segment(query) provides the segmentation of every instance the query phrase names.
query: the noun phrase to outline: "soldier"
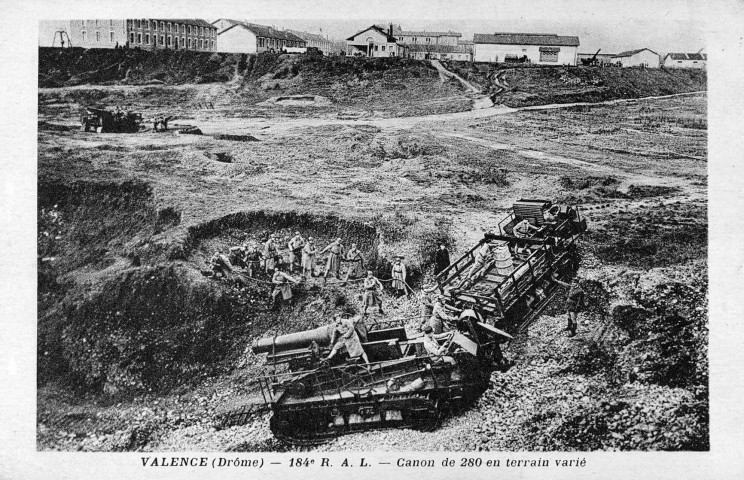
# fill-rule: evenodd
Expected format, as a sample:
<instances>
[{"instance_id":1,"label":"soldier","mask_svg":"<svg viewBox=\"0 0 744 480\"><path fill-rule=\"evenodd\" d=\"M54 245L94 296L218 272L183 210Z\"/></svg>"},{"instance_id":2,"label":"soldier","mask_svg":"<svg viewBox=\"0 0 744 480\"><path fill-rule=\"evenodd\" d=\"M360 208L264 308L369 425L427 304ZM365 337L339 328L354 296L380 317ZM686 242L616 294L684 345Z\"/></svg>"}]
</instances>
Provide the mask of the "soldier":
<instances>
[{"instance_id":1,"label":"soldier","mask_svg":"<svg viewBox=\"0 0 744 480\"><path fill-rule=\"evenodd\" d=\"M324 281L326 280L329 273L333 274L335 278L339 278L340 261L343 254L343 246L341 243L341 238L339 237L326 247L320 252L322 254L328 251L329 254L324 275Z\"/></svg>"},{"instance_id":2,"label":"soldier","mask_svg":"<svg viewBox=\"0 0 744 480\"><path fill-rule=\"evenodd\" d=\"M279 306L278 298L281 294L283 302L290 302L292 298L292 291L289 282L297 284L299 282L289 275L281 271L281 267L278 265L272 277L272 282L275 286L275 287L272 293L272 310L276 310Z\"/></svg>"},{"instance_id":3,"label":"soldier","mask_svg":"<svg viewBox=\"0 0 744 480\"><path fill-rule=\"evenodd\" d=\"M261 255L256 244L252 242L244 244L244 259L246 267L249 277L252 277L258 272L261 260Z\"/></svg>"},{"instance_id":4,"label":"soldier","mask_svg":"<svg viewBox=\"0 0 744 480\"><path fill-rule=\"evenodd\" d=\"M357 247L357 243L353 243L346 255L346 260L349 264L344 281L344 285L350 278L355 279L364 276L363 265L363 258L361 252Z\"/></svg>"},{"instance_id":5,"label":"soldier","mask_svg":"<svg viewBox=\"0 0 744 480\"><path fill-rule=\"evenodd\" d=\"M364 305L363 315L367 315L367 307L377 305L380 314L384 314L382 307L382 303L380 295L382 288L381 282L374 276L372 270L367 270L367 276L364 280L363 285L364 290L363 299L363 307Z\"/></svg>"},{"instance_id":6,"label":"soldier","mask_svg":"<svg viewBox=\"0 0 744 480\"><path fill-rule=\"evenodd\" d=\"M420 304L420 315L421 325L424 326L427 324L432 315L433 311L433 304L430 293L423 291L422 292L419 300Z\"/></svg>"},{"instance_id":7,"label":"soldier","mask_svg":"<svg viewBox=\"0 0 744 480\"><path fill-rule=\"evenodd\" d=\"M554 279L555 282L569 289L566 299L567 318L568 322L567 327L563 330L569 332L567 336L571 337L575 336L578 325L578 316L585 306L585 293L580 285L580 278L577 276L572 279L571 284Z\"/></svg>"},{"instance_id":8,"label":"soldier","mask_svg":"<svg viewBox=\"0 0 744 480\"><path fill-rule=\"evenodd\" d=\"M457 318L449 314L443 300L445 299L440 294L436 299L434 303L431 316L429 320L429 326L433 329L434 333L438 335L448 330L452 330L452 326L457 322Z\"/></svg>"},{"instance_id":9,"label":"soldier","mask_svg":"<svg viewBox=\"0 0 744 480\"><path fill-rule=\"evenodd\" d=\"M302 273L304 277L311 276L315 277L315 259L317 251L314 241L313 237L309 237L302 250Z\"/></svg>"},{"instance_id":10,"label":"soldier","mask_svg":"<svg viewBox=\"0 0 744 480\"><path fill-rule=\"evenodd\" d=\"M446 363L452 365L456 363L453 357L445 355L447 352L451 343L452 336L448 337L450 338L445 345L440 345L438 341L434 336L434 331L431 326L426 326L423 331L424 333L424 339L423 344L426 351L431 358L433 364Z\"/></svg>"},{"instance_id":11,"label":"soldier","mask_svg":"<svg viewBox=\"0 0 744 480\"><path fill-rule=\"evenodd\" d=\"M525 218L514 226L513 231L514 236L518 238L528 238L530 231L538 231L539 229L533 225Z\"/></svg>"},{"instance_id":12,"label":"soldier","mask_svg":"<svg viewBox=\"0 0 744 480\"><path fill-rule=\"evenodd\" d=\"M221 254L216 250L211 258L210 263L212 267L213 277L221 276L228 279L232 271L232 267L229 260L225 255Z\"/></svg>"},{"instance_id":13,"label":"soldier","mask_svg":"<svg viewBox=\"0 0 744 480\"><path fill-rule=\"evenodd\" d=\"M276 266L276 257L278 253L277 247L275 242L276 236L275 234L271 234L268 239L264 245L263 255L265 263L265 270L268 275L272 275Z\"/></svg>"},{"instance_id":14,"label":"soldier","mask_svg":"<svg viewBox=\"0 0 744 480\"><path fill-rule=\"evenodd\" d=\"M335 328L332 335L331 340L332 349L329 355L324 360L325 363L335 356L338 350L345 348L350 358L353 359L361 357L366 364L370 363L367 355L362 346L353 322L347 319L342 319L339 314L334 317Z\"/></svg>"},{"instance_id":15,"label":"soldier","mask_svg":"<svg viewBox=\"0 0 744 480\"><path fill-rule=\"evenodd\" d=\"M289 255L289 269L290 273L292 273L296 264L299 266L302 249L304 245L304 240L301 235L299 231L295 232L295 236L290 239L288 243Z\"/></svg>"},{"instance_id":16,"label":"soldier","mask_svg":"<svg viewBox=\"0 0 744 480\"><path fill-rule=\"evenodd\" d=\"M396 293L398 297L406 295L407 291L406 278L407 277L406 268L405 264L402 262L403 256L395 256L396 259L391 271L391 274L393 279L392 286Z\"/></svg>"},{"instance_id":17,"label":"soldier","mask_svg":"<svg viewBox=\"0 0 744 480\"><path fill-rule=\"evenodd\" d=\"M435 268L434 272L435 276L446 269L450 264L450 259L448 250L444 244L440 244L439 248L435 255Z\"/></svg>"},{"instance_id":18,"label":"soldier","mask_svg":"<svg viewBox=\"0 0 744 480\"><path fill-rule=\"evenodd\" d=\"M472 279L481 268L483 268L490 258L491 254L491 245L488 243L486 241L476 253L475 257L474 262L468 273L467 278Z\"/></svg>"},{"instance_id":19,"label":"soldier","mask_svg":"<svg viewBox=\"0 0 744 480\"><path fill-rule=\"evenodd\" d=\"M244 246L235 246L230 248L229 253L229 259L231 264L238 267L245 268L246 267L245 256L246 251Z\"/></svg>"}]
</instances>

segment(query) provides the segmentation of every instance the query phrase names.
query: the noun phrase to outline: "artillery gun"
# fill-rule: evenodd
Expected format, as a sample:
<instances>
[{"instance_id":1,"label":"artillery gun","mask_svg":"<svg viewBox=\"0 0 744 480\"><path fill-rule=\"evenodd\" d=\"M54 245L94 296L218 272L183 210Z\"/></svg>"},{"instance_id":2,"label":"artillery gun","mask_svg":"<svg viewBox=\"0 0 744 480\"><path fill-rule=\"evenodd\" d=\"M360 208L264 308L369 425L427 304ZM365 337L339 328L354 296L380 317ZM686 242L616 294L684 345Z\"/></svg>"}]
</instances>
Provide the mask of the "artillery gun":
<instances>
[{"instance_id":1,"label":"artillery gun","mask_svg":"<svg viewBox=\"0 0 744 480\"><path fill-rule=\"evenodd\" d=\"M233 403L217 411L217 427L243 424L260 408L271 408L270 428L277 438L291 443L310 445L347 433L386 428L413 428L426 431L433 430L444 416L467 408L487 389L493 371L506 368L500 346L538 315L556 293L557 285L550 280L572 276L578 267L576 240L586 229L586 224L575 207L559 206L554 221L546 221L543 213L554 206L545 200L521 200L515 203L510 214L499 223L499 233L489 233L472 249L438 275L436 288L447 304L461 310L458 320L446 335L447 355L455 361L449 362L428 356L422 333L410 333L401 321L385 321L366 326L361 316L353 323L370 363L365 364L356 359L334 357L335 363L328 365L320 361L331 348L334 325L256 340L251 347L255 354L266 354L267 372L257 380L258 401ZM495 256L484 263L475 262L475 253L485 242L497 248ZM514 226L525 218L537 229L533 236L521 238L514 235Z\"/></svg>"},{"instance_id":2,"label":"artillery gun","mask_svg":"<svg viewBox=\"0 0 744 480\"><path fill-rule=\"evenodd\" d=\"M85 132L92 130L98 133L135 133L139 132L142 119L142 114L129 111L124 111L117 109L113 111L105 108L97 107L86 107L81 116L81 130Z\"/></svg>"}]
</instances>

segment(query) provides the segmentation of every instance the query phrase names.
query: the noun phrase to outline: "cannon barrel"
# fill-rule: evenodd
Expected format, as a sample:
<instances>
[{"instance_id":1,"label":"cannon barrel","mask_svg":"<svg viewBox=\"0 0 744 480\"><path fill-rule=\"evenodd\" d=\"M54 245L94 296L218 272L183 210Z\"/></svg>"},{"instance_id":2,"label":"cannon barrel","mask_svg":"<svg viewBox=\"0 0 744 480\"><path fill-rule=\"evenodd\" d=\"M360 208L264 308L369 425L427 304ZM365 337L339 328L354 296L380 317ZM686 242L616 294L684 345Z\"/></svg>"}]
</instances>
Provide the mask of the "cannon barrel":
<instances>
[{"instance_id":1,"label":"cannon barrel","mask_svg":"<svg viewBox=\"0 0 744 480\"><path fill-rule=\"evenodd\" d=\"M320 347L325 347L329 345L334 327L333 325L326 325L315 329L282 335L267 338L257 339L253 342L252 349L255 354L275 352L278 353L284 351L305 348L309 346L314 340Z\"/></svg>"}]
</instances>

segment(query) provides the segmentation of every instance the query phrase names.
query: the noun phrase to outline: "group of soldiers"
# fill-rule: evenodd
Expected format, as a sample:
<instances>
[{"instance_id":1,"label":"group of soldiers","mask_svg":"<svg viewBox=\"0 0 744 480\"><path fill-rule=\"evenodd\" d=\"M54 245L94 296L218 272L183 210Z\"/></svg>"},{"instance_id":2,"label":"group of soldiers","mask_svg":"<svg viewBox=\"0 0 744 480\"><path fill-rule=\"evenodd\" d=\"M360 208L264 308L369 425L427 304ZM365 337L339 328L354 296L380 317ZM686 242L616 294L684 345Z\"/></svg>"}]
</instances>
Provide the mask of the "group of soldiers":
<instances>
[{"instance_id":1,"label":"group of soldiers","mask_svg":"<svg viewBox=\"0 0 744 480\"><path fill-rule=\"evenodd\" d=\"M270 278L274 288L271 295L271 308L278 308L280 299L284 302L292 302L292 292L291 285L303 282L309 278L322 276L325 284L329 276L340 281L342 286L351 281L363 281L363 301L365 315L369 306L376 306L382 314L382 282L374 276L372 270L365 270L364 258L356 243L352 243L347 251L340 236L320 250L313 237L305 237L298 231L290 238L283 238L278 233L268 234L262 245L248 240L241 245L231 247L227 256L216 251L210 260L211 270L210 275L215 278L222 277L240 284L245 283L242 274L254 279L262 271ZM402 256L397 256L391 270L392 287L398 296L406 295L410 289L406 282L407 272ZM317 269L318 258L327 253L324 272L320 274ZM346 272L342 275L341 268L342 262L347 264ZM243 269L241 273L236 272L236 268ZM296 271L300 277L294 276Z\"/></svg>"}]
</instances>

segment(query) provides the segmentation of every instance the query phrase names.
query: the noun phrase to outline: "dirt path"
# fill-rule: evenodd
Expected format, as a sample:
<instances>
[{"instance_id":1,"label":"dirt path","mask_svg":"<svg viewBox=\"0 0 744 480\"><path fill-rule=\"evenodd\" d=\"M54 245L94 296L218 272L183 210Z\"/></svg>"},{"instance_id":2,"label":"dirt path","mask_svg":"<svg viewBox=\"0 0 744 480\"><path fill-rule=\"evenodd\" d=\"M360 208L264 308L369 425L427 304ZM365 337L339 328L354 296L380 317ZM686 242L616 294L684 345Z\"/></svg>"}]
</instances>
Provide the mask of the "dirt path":
<instances>
[{"instance_id":1,"label":"dirt path","mask_svg":"<svg viewBox=\"0 0 744 480\"><path fill-rule=\"evenodd\" d=\"M241 134L274 134L293 131L299 128L339 125L370 125L385 129L409 129L425 124L449 124L453 122L474 120L509 114L520 111L545 110L583 106L614 105L631 102L655 100L693 95L706 94L706 90L672 95L610 100L598 102L581 102L512 108L502 105L460 112L421 116L375 119L334 119L330 118L264 119L247 120L242 118L203 119L198 122L201 129L205 134L218 133Z\"/></svg>"},{"instance_id":2,"label":"dirt path","mask_svg":"<svg viewBox=\"0 0 744 480\"><path fill-rule=\"evenodd\" d=\"M431 63L438 71L443 81L446 78L454 78L458 80L466 89L472 93L482 93L479 89L469 82L464 79L459 75L444 68L438 60L430 60Z\"/></svg>"}]
</instances>

